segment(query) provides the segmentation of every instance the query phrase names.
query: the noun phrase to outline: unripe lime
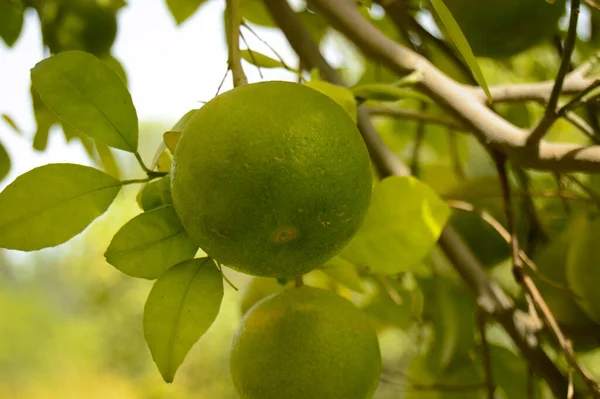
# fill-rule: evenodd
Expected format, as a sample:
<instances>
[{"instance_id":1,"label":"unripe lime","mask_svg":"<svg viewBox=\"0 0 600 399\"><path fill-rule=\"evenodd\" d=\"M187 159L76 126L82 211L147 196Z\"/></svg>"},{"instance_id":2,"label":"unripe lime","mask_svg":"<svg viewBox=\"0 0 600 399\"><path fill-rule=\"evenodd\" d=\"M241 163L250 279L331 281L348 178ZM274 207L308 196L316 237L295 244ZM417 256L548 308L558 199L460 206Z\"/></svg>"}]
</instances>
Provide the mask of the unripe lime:
<instances>
[{"instance_id":1,"label":"unripe lime","mask_svg":"<svg viewBox=\"0 0 600 399\"><path fill-rule=\"evenodd\" d=\"M381 367L381 356L377 336L373 328L369 323L367 315L345 299L329 291L305 286L268 297L257 304L246 314L234 338L230 363L233 383L242 399L367 399L372 397L378 384Z\"/></svg>"},{"instance_id":2,"label":"unripe lime","mask_svg":"<svg viewBox=\"0 0 600 399\"><path fill-rule=\"evenodd\" d=\"M171 174L173 203L184 227L197 244L211 257L224 264L251 275L281 277L298 275L310 271L338 253L355 233L363 221L371 195L371 173L367 149L356 126L344 110L326 95L300 84L276 81L245 85L218 96L199 109L184 130L175 152Z\"/></svg>"},{"instance_id":3,"label":"unripe lime","mask_svg":"<svg viewBox=\"0 0 600 399\"><path fill-rule=\"evenodd\" d=\"M557 29L558 20L565 10L565 0L559 0L554 4L537 0L445 0L444 3L449 9L468 41L475 55L484 57L499 58L505 58L514 55L546 40L550 40ZM438 22L443 31L444 24Z\"/></svg>"}]
</instances>

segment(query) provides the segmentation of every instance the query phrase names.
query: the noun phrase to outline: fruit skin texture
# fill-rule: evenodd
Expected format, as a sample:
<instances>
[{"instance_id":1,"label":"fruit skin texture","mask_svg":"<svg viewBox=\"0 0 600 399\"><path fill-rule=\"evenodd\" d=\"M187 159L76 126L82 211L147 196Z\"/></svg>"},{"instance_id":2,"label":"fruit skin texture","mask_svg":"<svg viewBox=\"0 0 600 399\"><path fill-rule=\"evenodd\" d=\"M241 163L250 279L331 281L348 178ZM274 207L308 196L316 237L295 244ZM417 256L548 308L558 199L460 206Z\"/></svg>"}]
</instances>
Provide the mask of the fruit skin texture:
<instances>
[{"instance_id":1,"label":"fruit skin texture","mask_svg":"<svg viewBox=\"0 0 600 399\"><path fill-rule=\"evenodd\" d=\"M444 3L448 8L457 22L476 56L495 58L507 58L551 38L557 27L557 22L565 10L565 0L559 0L554 4L549 4L545 1L533 0L445 0ZM438 26L443 28L443 24L438 22Z\"/></svg>"},{"instance_id":2,"label":"fruit skin texture","mask_svg":"<svg viewBox=\"0 0 600 399\"><path fill-rule=\"evenodd\" d=\"M377 387L381 370L381 357L377 336L366 315L347 300L329 291L305 286L268 297L255 305L245 316L234 338L230 366L234 386L242 399L371 399Z\"/></svg>"},{"instance_id":3,"label":"fruit skin texture","mask_svg":"<svg viewBox=\"0 0 600 399\"><path fill-rule=\"evenodd\" d=\"M224 264L247 274L276 277L294 276L310 271L338 253L356 232L364 219L371 195L371 173L367 149L355 125L345 111L327 96L315 90L296 83L273 81L240 86L215 98L199 109L185 128L175 151L171 173L172 198L176 211L188 233L209 256Z\"/></svg>"}]
</instances>

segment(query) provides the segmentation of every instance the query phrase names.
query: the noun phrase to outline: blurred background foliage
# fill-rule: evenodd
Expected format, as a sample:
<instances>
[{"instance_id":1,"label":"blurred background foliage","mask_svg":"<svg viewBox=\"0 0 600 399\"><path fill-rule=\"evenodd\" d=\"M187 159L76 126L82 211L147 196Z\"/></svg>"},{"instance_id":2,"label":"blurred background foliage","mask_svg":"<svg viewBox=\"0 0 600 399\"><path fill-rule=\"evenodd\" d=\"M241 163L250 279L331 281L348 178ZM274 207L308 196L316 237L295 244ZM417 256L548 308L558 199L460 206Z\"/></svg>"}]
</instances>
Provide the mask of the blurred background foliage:
<instances>
[{"instance_id":1,"label":"blurred background foliage","mask_svg":"<svg viewBox=\"0 0 600 399\"><path fill-rule=\"evenodd\" d=\"M165 384L154 365L142 333L142 311L152 282L127 277L106 263L103 254L111 238L125 222L141 212L135 201L139 188L127 186L107 213L76 239L58 247L27 254L0 250L0 398L39 399L69 398L138 399L236 398L229 376L228 365L230 341L244 311L262 297L282 288L275 280L250 278L226 269L225 273L240 290L226 286L222 309L214 325L189 354L172 385ZM426 260L406 273L380 278L366 275L363 269L350 274L345 266L312 273L307 279L308 284L332 289L349 298L368 312L378 329L385 366L376 399L420 398L428 399L480 398L484 395L480 337L474 300L442 254L435 249ZM386 144L443 198L449 201L462 201L485 210L505 225L501 194L493 162L480 144L470 135L443 126L380 115L373 118ZM511 178L518 194L514 200L519 213L519 234L524 247L547 277L565 283L565 259L578 230L597 217L600 180L595 176L575 175L589 190L548 173L527 172L514 168ZM60 11L67 1L29 1L39 15L45 44L52 53L70 48L91 51L109 63L126 79L126 71L109 52L117 30L110 15L118 12L123 2L106 1L97 14L82 11L81 1L70 12ZM356 48L309 10L299 6L299 15L349 84L394 83L398 77L359 54ZM460 232L489 273L519 303L525 300L511 273L508 247L503 239L476 214L455 209L450 222ZM582 360L596 377L600 377L599 324L590 318L575 299L559 289L538 281L539 287L563 329L572 337ZM508 59L478 59L489 85L553 79L561 57L555 45L549 40ZM489 322L485 332L489 342L495 381L499 386L497 398L526 398L529 369L501 328ZM91 160L111 174L125 179L139 177L139 168L130 157L97 144L68 128L62 130L65 141L80 140ZM574 59L577 64L590 56L600 46L600 13L586 10ZM38 130L31 136L32 149L43 152L59 121L32 95L32 107ZM515 124L527 129L540 117L545 107L539 103L498 104L496 111ZM143 122L141 128L140 151L144 159L151 160L163 135L175 121ZM243 16L258 31L272 29L273 22L258 1L244 0ZM573 125L559 121L547 138L551 141L588 142ZM405 43L390 20L376 7L361 11L391 38ZM430 50L429 56L441 70L466 84L470 79L439 51ZM408 98L390 102L367 100L367 105L422 112L424 105L419 99ZM10 160L0 144L0 180L9 171ZM94 24L106 25L106 42L95 42ZM435 105L427 104L427 114L448 117ZM557 357L550 338L542 336L549 353ZM544 384L538 384L539 397L549 397ZM10 47L13 36L4 32L4 40ZM171 11L179 22L189 16ZM591 116L590 123L598 123L598 114Z\"/></svg>"}]
</instances>

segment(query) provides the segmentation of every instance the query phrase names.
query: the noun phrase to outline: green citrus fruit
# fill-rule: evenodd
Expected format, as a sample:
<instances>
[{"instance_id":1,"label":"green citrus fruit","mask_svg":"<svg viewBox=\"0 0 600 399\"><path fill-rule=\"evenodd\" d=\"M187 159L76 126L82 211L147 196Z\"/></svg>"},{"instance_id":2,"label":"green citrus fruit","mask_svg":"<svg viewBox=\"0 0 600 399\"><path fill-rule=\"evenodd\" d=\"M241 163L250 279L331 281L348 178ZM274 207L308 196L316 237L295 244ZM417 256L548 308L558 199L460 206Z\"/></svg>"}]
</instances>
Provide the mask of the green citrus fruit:
<instances>
[{"instance_id":1,"label":"green citrus fruit","mask_svg":"<svg viewBox=\"0 0 600 399\"><path fill-rule=\"evenodd\" d=\"M245 85L218 96L199 109L185 128L175 151L171 173L172 198L176 211L189 234L209 256L226 265L248 274L277 277L294 276L310 271L338 253L359 228L365 215L371 195L371 173L367 149L355 125L345 111L326 95L300 84L276 81Z\"/></svg>"},{"instance_id":2,"label":"green citrus fruit","mask_svg":"<svg viewBox=\"0 0 600 399\"><path fill-rule=\"evenodd\" d=\"M347 300L329 291L305 286L268 297L255 305L245 316L234 338L231 356L231 376L236 389L242 399L367 399L372 397L378 384L381 367L381 357L377 336L366 315Z\"/></svg>"},{"instance_id":3,"label":"green citrus fruit","mask_svg":"<svg viewBox=\"0 0 600 399\"><path fill-rule=\"evenodd\" d=\"M479 56L494 58L506 58L523 51L546 40L550 40L557 29L557 22L565 10L565 0L559 0L554 4L538 0L445 0L444 3L449 9L468 41L474 53ZM444 31L443 24L438 22L438 26Z\"/></svg>"}]
</instances>

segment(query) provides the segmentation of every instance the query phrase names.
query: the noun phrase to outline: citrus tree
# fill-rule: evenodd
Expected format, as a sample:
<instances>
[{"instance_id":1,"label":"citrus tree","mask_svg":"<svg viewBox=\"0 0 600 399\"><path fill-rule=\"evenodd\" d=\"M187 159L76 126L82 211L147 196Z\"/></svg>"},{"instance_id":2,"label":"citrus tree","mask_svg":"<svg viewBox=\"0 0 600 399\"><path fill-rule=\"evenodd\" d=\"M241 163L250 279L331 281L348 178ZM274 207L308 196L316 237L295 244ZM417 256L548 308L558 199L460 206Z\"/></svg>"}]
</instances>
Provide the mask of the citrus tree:
<instances>
[{"instance_id":1,"label":"citrus tree","mask_svg":"<svg viewBox=\"0 0 600 399\"><path fill-rule=\"evenodd\" d=\"M244 316L231 346L230 367L233 385L241 398L383 398L385 386L403 383L406 397L467 398L599 397L600 302L597 237L600 202L600 89L600 6L596 0L420 0L316 0L289 3L285 0L211 0L223 3L229 70L235 86L174 122L152 160L143 160L138 149L138 119L123 67L111 54L122 0L0 0L0 36L9 48L19 37L25 12L32 9L39 17L43 42L50 55L31 68L31 95L37 130L32 140L33 149L45 150L51 126L60 125L67 140L79 140L98 167L61 163L40 166L14 179L0 194L0 248L30 252L62 244L82 232L108 209L124 186L139 185L139 214L125 223L106 246L105 261L130 277L155 280L144 309L144 336L157 367L166 382L173 382L180 364L218 316L228 274L239 273L250 276L241 296ZM259 27L281 31L297 55L297 65L290 65L266 42L270 55L240 44ZM396 362L387 361L382 338L389 329L401 330L413 347ZM248 82L244 68L283 68L294 73L298 80ZM205 0L166 0L168 8L178 25L202 9ZM126 152L143 170L138 179L118 179L114 150ZM337 46L343 60L334 67L323 54L325 44ZM11 169L8 153L0 144L0 179ZM18 129L8 114L3 120Z\"/></svg>"}]
</instances>

